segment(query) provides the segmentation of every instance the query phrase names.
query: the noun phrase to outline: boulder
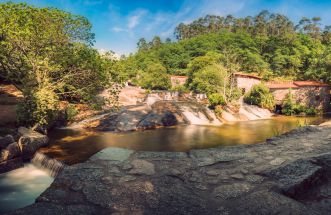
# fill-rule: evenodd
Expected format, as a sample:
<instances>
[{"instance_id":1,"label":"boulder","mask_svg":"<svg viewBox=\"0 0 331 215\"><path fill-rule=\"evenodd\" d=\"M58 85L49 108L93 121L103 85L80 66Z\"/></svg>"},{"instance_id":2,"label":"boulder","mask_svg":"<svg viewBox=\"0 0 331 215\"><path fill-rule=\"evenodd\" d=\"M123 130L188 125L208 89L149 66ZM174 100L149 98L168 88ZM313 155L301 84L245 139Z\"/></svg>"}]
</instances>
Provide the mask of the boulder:
<instances>
[{"instance_id":1,"label":"boulder","mask_svg":"<svg viewBox=\"0 0 331 215\"><path fill-rule=\"evenodd\" d=\"M9 135L4 136L6 137L0 137L0 150L3 149L4 149L10 144L16 141L14 140L13 136Z\"/></svg>"},{"instance_id":2,"label":"boulder","mask_svg":"<svg viewBox=\"0 0 331 215\"><path fill-rule=\"evenodd\" d=\"M0 174L3 173L19 168L24 166L22 158L14 158L16 159L5 160L7 161L0 162Z\"/></svg>"},{"instance_id":3,"label":"boulder","mask_svg":"<svg viewBox=\"0 0 331 215\"><path fill-rule=\"evenodd\" d=\"M151 129L162 126L173 126L179 124L175 115L169 111L165 111L161 113L153 112L149 113L142 121L140 121L137 127L139 129Z\"/></svg>"},{"instance_id":4,"label":"boulder","mask_svg":"<svg viewBox=\"0 0 331 215\"><path fill-rule=\"evenodd\" d=\"M17 143L16 142L12 142L14 143L9 144L6 148L1 151L0 158L0 162L8 160L14 158L19 157L21 155L21 151Z\"/></svg>"},{"instance_id":5,"label":"boulder","mask_svg":"<svg viewBox=\"0 0 331 215\"><path fill-rule=\"evenodd\" d=\"M47 145L49 140L47 136L34 131L28 129L23 127L18 128L18 132L22 135L19 140L18 143L20 148L22 152L22 155L24 159L29 159L38 149Z\"/></svg>"}]
</instances>

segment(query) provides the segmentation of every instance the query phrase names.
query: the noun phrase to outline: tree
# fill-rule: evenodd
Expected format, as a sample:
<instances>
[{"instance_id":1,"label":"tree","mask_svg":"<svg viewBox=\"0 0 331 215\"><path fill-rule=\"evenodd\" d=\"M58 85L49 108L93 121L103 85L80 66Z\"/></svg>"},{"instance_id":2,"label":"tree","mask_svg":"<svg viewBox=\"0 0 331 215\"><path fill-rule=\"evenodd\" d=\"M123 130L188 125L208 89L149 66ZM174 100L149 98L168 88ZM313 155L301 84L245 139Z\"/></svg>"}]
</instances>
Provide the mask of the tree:
<instances>
[{"instance_id":1,"label":"tree","mask_svg":"<svg viewBox=\"0 0 331 215\"><path fill-rule=\"evenodd\" d=\"M137 44L137 45L139 51L144 51L148 50L149 46L145 39L146 38L140 38Z\"/></svg>"},{"instance_id":2,"label":"tree","mask_svg":"<svg viewBox=\"0 0 331 215\"><path fill-rule=\"evenodd\" d=\"M91 100L93 94L99 89L108 83L110 76L106 76L105 72L100 64L101 58L97 51L91 48L94 40L94 35L91 31L91 25L86 18L52 8L38 8L22 4L6 3L0 5L0 33L1 37L0 44L0 76L11 82L24 93L24 101L19 109L25 112L19 115L22 121L31 124L37 123L42 124L48 124L50 119L56 115L58 101L62 98L71 98L84 101Z\"/></svg>"},{"instance_id":3,"label":"tree","mask_svg":"<svg viewBox=\"0 0 331 215\"><path fill-rule=\"evenodd\" d=\"M163 90L170 89L170 79L168 75L166 74L166 70L160 63L150 62L145 70L138 73L138 81L139 85L146 89L157 90Z\"/></svg>"}]
</instances>

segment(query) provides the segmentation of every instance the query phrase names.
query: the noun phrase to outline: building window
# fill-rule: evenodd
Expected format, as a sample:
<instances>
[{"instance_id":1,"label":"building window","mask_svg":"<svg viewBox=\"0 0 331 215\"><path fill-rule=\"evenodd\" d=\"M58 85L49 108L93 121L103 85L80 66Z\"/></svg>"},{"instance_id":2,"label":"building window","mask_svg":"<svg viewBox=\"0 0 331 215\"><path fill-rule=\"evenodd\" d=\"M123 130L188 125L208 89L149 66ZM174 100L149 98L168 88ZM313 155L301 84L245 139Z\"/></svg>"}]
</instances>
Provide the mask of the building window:
<instances>
[{"instance_id":1,"label":"building window","mask_svg":"<svg viewBox=\"0 0 331 215\"><path fill-rule=\"evenodd\" d=\"M320 96L318 94L316 97L315 95L315 100L318 101L320 101Z\"/></svg>"}]
</instances>

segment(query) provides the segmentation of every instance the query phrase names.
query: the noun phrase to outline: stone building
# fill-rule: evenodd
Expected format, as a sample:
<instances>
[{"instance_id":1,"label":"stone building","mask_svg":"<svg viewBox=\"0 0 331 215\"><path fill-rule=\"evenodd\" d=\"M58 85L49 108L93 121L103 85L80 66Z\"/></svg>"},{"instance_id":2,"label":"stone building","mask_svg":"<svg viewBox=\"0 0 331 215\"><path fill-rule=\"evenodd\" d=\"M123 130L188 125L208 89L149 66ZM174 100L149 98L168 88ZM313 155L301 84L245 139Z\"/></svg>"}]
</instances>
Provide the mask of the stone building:
<instances>
[{"instance_id":1,"label":"stone building","mask_svg":"<svg viewBox=\"0 0 331 215\"><path fill-rule=\"evenodd\" d=\"M274 96L276 101L276 105L280 108L286 96L290 91L293 96L293 99L298 103L310 107L314 107L319 110L328 111L330 107L330 86L324 83L313 81L290 81L278 82L273 81L265 83L266 84Z\"/></svg>"},{"instance_id":2,"label":"stone building","mask_svg":"<svg viewBox=\"0 0 331 215\"><path fill-rule=\"evenodd\" d=\"M237 87L242 90L243 94L247 92L255 85L261 83L261 77L251 74L236 72L238 73L234 73L234 77L235 81Z\"/></svg>"},{"instance_id":3,"label":"stone building","mask_svg":"<svg viewBox=\"0 0 331 215\"><path fill-rule=\"evenodd\" d=\"M181 86L185 84L188 78L188 76L171 76L170 78L171 82L171 86L173 87L177 86Z\"/></svg>"}]
</instances>

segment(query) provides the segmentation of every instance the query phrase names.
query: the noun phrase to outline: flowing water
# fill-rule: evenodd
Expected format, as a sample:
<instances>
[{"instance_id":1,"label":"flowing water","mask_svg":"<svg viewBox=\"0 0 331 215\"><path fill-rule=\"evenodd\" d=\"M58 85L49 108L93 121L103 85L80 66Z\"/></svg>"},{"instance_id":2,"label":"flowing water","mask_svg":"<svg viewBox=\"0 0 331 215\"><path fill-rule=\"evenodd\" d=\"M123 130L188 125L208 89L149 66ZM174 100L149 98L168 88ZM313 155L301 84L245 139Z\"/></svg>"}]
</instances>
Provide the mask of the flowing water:
<instances>
[{"instance_id":1,"label":"flowing water","mask_svg":"<svg viewBox=\"0 0 331 215\"><path fill-rule=\"evenodd\" d=\"M31 164L26 164L24 168L20 168L4 174L0 174L0 214L19 208L26 206L30 204L34 203L35 199L53 182L53 178L43 170L39 169L30 163Z\"/></svg>"},{"instance_id":2,"label":"flowing water","mask_svg":"<svg viewBox=\"0 0 331 215\"><path fill-rule=\"evenodd\" d=\"M260 143L273 136L281 134L300 126L311 124L319 124L326 120L326 118L318 117L276 117L271 119L231 123L218 126L182 126L137 132L124 133L96 132L84 130L66 129L56 129L50 133L50 146L42 149L36 154L31 163L22 168L0 175L0 214L15 209L31 204L53 181L52 175L56 175L63 167L63 163L72 164L85 161L93 154L107 147L119 147L137 150L154 151L187 151L191 149L197 149L231 145Z\"/></svg>"}]
</instances>

